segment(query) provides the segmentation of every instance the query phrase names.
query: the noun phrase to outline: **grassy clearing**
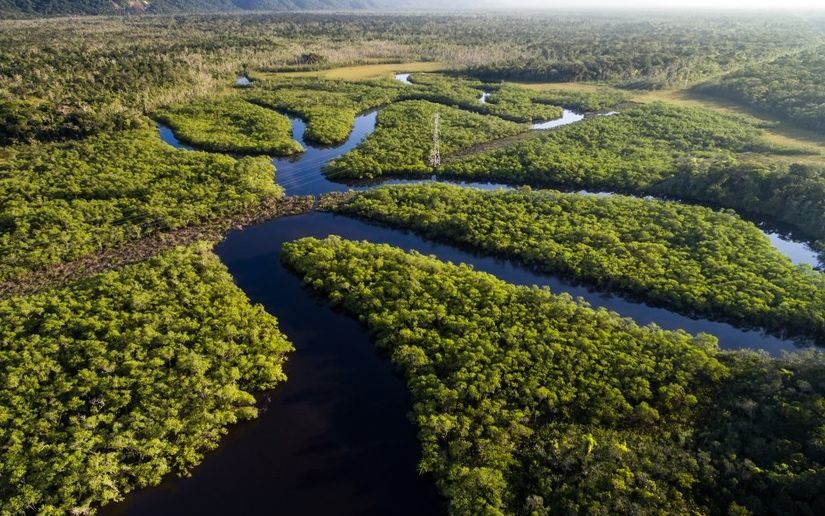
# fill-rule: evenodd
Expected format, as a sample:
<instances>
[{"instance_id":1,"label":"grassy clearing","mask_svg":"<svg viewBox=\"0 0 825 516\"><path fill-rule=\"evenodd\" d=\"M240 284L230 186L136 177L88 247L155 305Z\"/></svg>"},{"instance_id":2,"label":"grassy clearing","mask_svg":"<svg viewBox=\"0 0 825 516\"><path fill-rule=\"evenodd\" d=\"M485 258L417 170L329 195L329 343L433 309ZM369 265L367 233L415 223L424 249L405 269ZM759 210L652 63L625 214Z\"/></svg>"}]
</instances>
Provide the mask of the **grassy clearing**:
<instances>
[{"instance_id":1,"label":"grassy clearing","mask_svg":"<svg viewBox=\"0 0 825 516\"><path fill-rule=\"evenodd\" d=\"M825 155L825 136L816 133L793 125L786 122L778 121L770 115L728 100L709 96L687 90L659 90L655 91L640 91L635 93L631 100L637 102L645 103L659 101L687 107L699 107L730 115L746 116L758 119L765 124L762 128L763 139L774 146L796 150L803 153L818 155Z\"/></svg>"},{"instance_id":2,"label":"grassy clearing","mask_svg":"<svg viewBox=\"0 0 825 516\"><path fill-rule=\"evenodd\" d=\"M556 83L544 82L537 83L531 82L510 82L509 84L513 84L526 89L534 91L560 91L595 92L602 91L610 87L601 84L574 82L560 82Z\"/></svg>"},{"instance_id":3,"label":"grassy clearing","mask_svg":"<svg viewBox=\"0 0 825 516\"><path fill-rule=\"evenodd\" d=\"M371 64L343 67L325 70L276 73L258 73L254 75L264 78L272 78L276 76L285 77L316 77L354 81L358 81L385 78L396 73L428 72L441 71L447 68L447 64L440 62L408 62L404 63L393 63Z\"/></svg>"}]
</instances>

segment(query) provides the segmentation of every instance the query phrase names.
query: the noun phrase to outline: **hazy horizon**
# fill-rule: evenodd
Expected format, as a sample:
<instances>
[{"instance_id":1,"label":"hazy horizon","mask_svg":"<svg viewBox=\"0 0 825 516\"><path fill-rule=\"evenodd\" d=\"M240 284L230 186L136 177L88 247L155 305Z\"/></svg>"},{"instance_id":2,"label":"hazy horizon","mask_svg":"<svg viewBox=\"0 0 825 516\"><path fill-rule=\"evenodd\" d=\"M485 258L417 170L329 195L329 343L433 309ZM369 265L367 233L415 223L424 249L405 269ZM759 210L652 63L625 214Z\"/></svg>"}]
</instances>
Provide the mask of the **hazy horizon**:
<instances>
[{"instance_id":1,"label":"hazy horizon","mask_svg":"<svg viewBox=\"0 0 825 516\"><path fill-rule=\"evenodd\" d=\"M479 2L486 7L493 8L514 8L577 9L637 9L668 10L675 9L688 10L692 9L703 10L825 10L825 2L820 0L674 0L665 5L655 0L492 0Z\"/></svg>"}]
</instances>

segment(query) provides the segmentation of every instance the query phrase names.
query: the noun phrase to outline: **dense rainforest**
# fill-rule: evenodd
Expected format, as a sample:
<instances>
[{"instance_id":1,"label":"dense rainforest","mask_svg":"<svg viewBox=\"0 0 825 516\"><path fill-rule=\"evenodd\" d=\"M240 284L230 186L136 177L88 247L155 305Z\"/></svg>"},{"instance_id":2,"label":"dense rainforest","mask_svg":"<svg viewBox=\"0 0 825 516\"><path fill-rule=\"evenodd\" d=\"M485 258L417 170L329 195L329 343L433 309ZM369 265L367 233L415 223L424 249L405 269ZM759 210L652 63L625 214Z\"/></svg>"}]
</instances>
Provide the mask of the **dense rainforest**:
<instances>
[{"instance_id":1,"label":"dense rainforest","mask_svg":"<svg viewBox=\"0 0 825 516\"><path fill-rule=\"evenodd\" d=\"M564 89L557 89L546 91L531 91L531 97L534 103L542 103L560 106L585 113L591 113L608 111L629 100L630 95L622 90L606 87L580 91Z\"/></svg>"},{"instance_id":2,"label":"dense rainforest","mask_svg":"<svg viewBox=\"0 0 825 516\"><path fill-rule=\"evenodd\" d=\"M281 114L235 98L205 100L201 102L174 105L160 110L155 114L158 119L172 128L179 139L205 150L220 152L255 154L264 154L283 156L298 153L303 150L299 143L292 139L291 126L288 118Z\"/></svg>"},{"instance_id":3,"label":"dense rainforest","mask_svg":"<svg viewBox=\"0 0 825 516\"><path fill-rule=\"evenodd\" d=\"M427 173L432 171L430 160L434 119L437 113L440 117L440 133L442 152L446 153L488 141L514 135L527 129L525 126L494 117L477 114L425 101L406 101L393 104L380 112L376 130L353 151L328 164L326 170L329 176L360 179L373 178L386 173Z\"/></svg>"},{"instance_id":4,"label":"dense rainforest","mask_svg":"<svg viewBox=\"0 0 825 516\"><path fill-rule=\"evenodd\" d=\"M516 122L536 122L561 117L561 110L552 104L535 102L531 92L522 88L498 84L486 84L476 80L468 80L464 78L448 77L431 73L429 74L412 74L410 80L414 87L407 89L406 98L416 98L458 107L465 110L493 115ZM490 94L484 103L480 101L480 96L484 91Z\"/></svg>"},{"instance_id":5,"label":"dense rainforest","mask_svg":"<svg viewBox=\"0 0 825 516\"><path fill-rule=\"evenodd\" d=\"M286 80L269 80L252 75L255 79L252 86L244 91L243 97L252 103L298 116L307 122L307 126L304 138L323 145L329 145L343 142L351 131L355 117L359 113L388 104L398 99L403 87L398 81L388 80L358 83L324 80L316 78L298 78Z\"/></svg>"},{"instance_id":6,"label":"dense rainforest","mask_svg":"<svg viewBox=\"0 0 825 516\"><path fill-rule=\"evenodd\" d=\"M700 85L699 91L728 98L767 112L820 132L825 132L825 86L822 81L825 70L825 56L821 47L814 50L782 56L774 61L756 66L751 66L724 76L718 80Z\"/></svg>"},{"instance_id":7,"label":"dense rainforest","mask_svg":"<svg viewBox=\"0 0 825 516\"><path fill-rule=\"evenodd\" d=\"M155 129L149 127L74 141L41 145L32 144L12 147L9 158L0 162L0 279L4 280L26 271L69 260L148 234L233 215L258 206L262 201L281 197L284 191L273 182L274 171L269 159L262 157L248 157L238 160L219 154L179 151L159 140Z\"/></svg>"},{"instance_id":8,"label":"dense rainforest","mask_svg":"<svg viewBox=\"0 0 825 516\"><path fill-rule=\"evenodd\" d=\"M355 115L403 100L422 100L480 114L494 115L505 120L523 123L555 119L562 115L561 106L588 111L599 111L618 105L627 98L622 91L606 88L585 92L562 90L549 92L533 91L507 84L487 83L461 76L448 76L431 73L415 73L410 78L412 84L406 86L392 79L368 80L357 83L313 77L291 77L287 75L252 73L253 83L243 91L243 98L258 105L299 116L307 122L306 139L325 145L340 143L349 135ZM489 94L485 102L480 102L483 93Z\"/></svg>"},{"instance_id":9,"label":"dense rainforest","mask_svg":"<svg viewBox=\"0 0 825 516\"><path fill-rule=\"evenodd\" d=\"M278 329L276 319L248 301L206 242L183 248L176 248L142 263L32 296L0 300L0 444L0 513L84 514L133 490L157 484L166 473L186 473L199 463L205 451L215 448L228 425L257 415L256 401L252 393L286 380L281 365L291 346Z\"/></svg>"},{"instance_id":10,"label":"dense rainforest","mask_svg":"<svg viewBox=\"0 0 825 516\"><path fill-rule=\"evenodd\" d=\"M655 14L645 20L619 15L589 16L569 14L536 16L450 15L257 14L230 16L208 15L169 17L134 17L3 22L0 32L0 100L45 102L54 111L80 111L101 119L121 113L143 112L175 100L184 100L213 91L245 68L261 70L291 67L305 55L318 55L328 67L371 61L442 61L448 68L497 67L508 73L479 73L483 79L515 78L514 66L529 71L572 64L589 72L561 74L553 80L600 80L681 85L685 79L698 80L706 74L741 68L755 59L763 60L823 41L815 27L790 17L677 17Z\"/></svg>"},{"instance_id":11,"label":"dense rainforest","mask_svg":"<svg viewBox=\"0 0 825 516\"><path fill-rule=\"evenodd\" d=\"M376 343L403 372L413 396L413 411L423 452L420 469L433 474L453 514L653 513L812 513L824 500L821 487L825 474L821 438L825 359L821 351L773 360L752 352L720 353L713 337L639 326L619 316L534 287L516 287L462 265L449 264L387 246L328 238L324 240L304 239L285 245L283 259L313 288L364 322L375 335Z\"/></svg>"},{"instance_id":12,"label":"dense rainforest","mask_svg":"<svg viewBox=\"0 0 825 516\"><path fill-rule=\"evenodd\" d=\"M653 304L664 304L690 314L701 314L734 321L740 325L758 325L782 332L795 331L825 340L825 276L806 265L796 267L769 242L758 228L733 214L679 203L627 197L566 194L550 191L491 192L438 184L432 185L390 186L364 192L336 207L336 211L418 231L430 237L466 244L485 253L515 258L543 270L590 282L598 286L629 292Z\"/></svg>"},{"instance_id":13,"label":"dense rainforest","mask_svg":"<svg viewBox=\"0 0 825 516\"><path fill-rule=\"evenodd\" d=\"M314 210L312 197L284 196L298 185L316 195L348 188L337 181L408 176L614 192L597 195L530 190L485 192L445 185L388 187L334 196L331 210L384 223L382 228L318 212L274 221L292 240L319 229L333 234L341 221L395 234L410 229L452 245L516 261L687 314L822 339L824 274L807 266L793 266L751 222L784 223L805 239L825 242L825 147L813 137L783 132L784 123L732 113L740 104L817 130L823 20L740 15L408 13L135 15L196 10L370 7L370 0L84 2L0 0L0 247L0 513L88 513L168 474L188 474L233 423L257 415L254 394L284 381L282 362L291 347L270 314L241 291L206 243L175 248L181 233L191 242L283 213L260 208L294 202ZM422 483L435 479L453 514L683 513L710 514L813 514L824 505L825 356L816 350L772 357L763 352L720 352L714 337L646 326L543 289L515 287L491 276L401 250L334 238L293 242L284 248L283 261L308 283L306 292L281 268L279 279L321 306L311 288L361 320L406 379L422 450ZM577 111L571 124L546 131L531 130L532 123L560 117L563 108ZM157 120L198 150L176 149L162 141ZM10 20L8 16L119 13L129 16ZM289 115L305 121L304 148L292 137ZM375 132L366 116L352 132L356 115L377 109ZM316 447L326 469L336 467L325 446ZM334 425L339 415L321 411L311 417ZM18 282L34 295L10 295ZM307 403L308 393L300 389L291 403ZM104 262L117 252L135 259ZM274 251L264 267L279 267ZM409 84L391 77L409 71ZM443 164L433 163L437 140ZM330 345L351 345L335 334ZM252 81L232 88L238 76Z\"/></svg>"},{"instance_id":14,"label":"dense rainforest","mask_svg":"<svg viewBox=\"0 0 825 516\"><path fill-rule=\"evenodd\" d=\"M511 183L553 184L634 189L659 181L670 175L678 158L711 157L765 149L767 144L760 141L758 129L747 122L726 117L702 109L675 107L660 102L633 107L613 116L596 116L582 123L568 126L527 139L517 144L452 161L438 170L446 174L482 180L494 180ZM372 170L372 174L400 172L395 170L367 166L369 140L333 167L341 176L362 177L364 168ZM373 138L398 140L412 137L407 130L396 134L382 129L381 122ZM428 145L429 132L422 132L418 136L421 145ZM452 146L443 150L446 156L462 147Z\"/></svg>"},{"instance_id":15,"label":"dense rainforest","mask_svg":"<svg viewBox=\"0 0 825 516\"><path fill-rule=\"evenodd\" d=\"M825 239L825 168L821 165L791 163L792 155L781 161L761 160L752 154L762 152L785 152L760 139L757 127L748 119L723 116L707 110L673 106L663 103L651 103L625 110L614 116L593 118L501 149L494 149L448 162L436 171L443 175L476 181L490 181L546 187L581 188L661 195L719 205L773 218L789 224L816 240Z\"/></svg>"},{"instance_id":16,"label":"dense rainforest","mask_svg":"<svg viewBox=\"0 0 825 516\"><path fill-rule=\"evenodd\" d=\"M597 81L616 84L630 88L660 88L674 86L683 87L735 67L737 62L759 61L771 58L791 47L799 49L817 42L820 38L815 27L805 24L792 29L778 25L768 26L757 26L722 16L705 22L702 26L669 21L651 20L628 20L624 26L599 36L595 41L587 28L574 23L569 25L570 32L561 40L552 40L551 30L539 31L531 42L531 50L493 63L480 63L470 68L471 73L485 80L507 79L540 82ZM735 32L739 38L730 40L726 35L728 30ZM796 30L797 40L793 44L787 39ZM707 53L704 59L693 59L698 53ZM621 49L617 52L604 52L602 48Z\"/></svg>"}]
</instances>

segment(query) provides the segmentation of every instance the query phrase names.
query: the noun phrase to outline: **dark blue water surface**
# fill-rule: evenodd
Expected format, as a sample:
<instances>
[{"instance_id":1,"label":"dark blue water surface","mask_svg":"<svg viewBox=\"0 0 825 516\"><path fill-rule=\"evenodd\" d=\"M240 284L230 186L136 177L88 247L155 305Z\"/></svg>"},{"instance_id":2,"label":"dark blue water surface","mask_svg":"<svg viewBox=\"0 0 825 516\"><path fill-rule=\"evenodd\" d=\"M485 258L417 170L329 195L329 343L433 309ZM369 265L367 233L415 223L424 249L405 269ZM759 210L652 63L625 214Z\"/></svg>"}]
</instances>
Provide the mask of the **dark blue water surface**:
<instances>
[{"instance_id":1,"label":"dark blue water surface","mask_svg":"<svg viewBox=\"0 0 825 516\"><path fill-rule=\"evenodd\" d=\"M409 419L410 401L403 379L393 372L388 360L375 350L368 332L353 318L334 310L328 302L302 286L300 280L280 263L281 244L303 237L337 235L344 238L389 244L455 262L464 262L514 284L547 286L555 292L581 297L595 307L605 307L642 324L653 323L667 329L683 329L691 333L706 332L717 336L723 349L758 348L773 353L796 348L797 342L704 319L695 319L578 285L556 277L536 273L510 261L478 255L447 244L433 242L411 233L324 212L281 218L230 233L215 250L247 296L278 318L280 327L295 347L285 367L290 380L261 397L261 417L232 427L218 450L210 453L189 479L168 479L159 488L145 489L128 496L126 502L105 507L103 514L283 514L288 515L437 514L445 511L431 479L416 474L419 446ZM375 128L375 112L358 117L348 142L336 148L313 147L303 140L304 123L294 119L294 136L308 151L294 159L275 159L278 181L290 195L344 191L349 187L327 180L320 171L327 161L355 147ZM466 183L470 187L495 188L501 185ZM173 144L170 134L161 129L161 137Z\"/></svg>"},{"instance_id":2,"label":"dark blue water surface","mask_svg":"<svg viewBox=\"0 0 825 516\"><path fill-rule=\"evenodd\" d=\"M336 147L326 147L318 146L304 139L306 124L300 119L292 117L293 137L306 149L304 153L291 157L274 159L278 184L284 188L287 195L298 195L317 194L340 191L346 191L350 188L344 184L330 181L323 175L322 170L324 166L328 161L353 149L371 133L375 130L377 112L372 112L356 117L353 129L345 143Z\"/></svg>"}]
</instances>

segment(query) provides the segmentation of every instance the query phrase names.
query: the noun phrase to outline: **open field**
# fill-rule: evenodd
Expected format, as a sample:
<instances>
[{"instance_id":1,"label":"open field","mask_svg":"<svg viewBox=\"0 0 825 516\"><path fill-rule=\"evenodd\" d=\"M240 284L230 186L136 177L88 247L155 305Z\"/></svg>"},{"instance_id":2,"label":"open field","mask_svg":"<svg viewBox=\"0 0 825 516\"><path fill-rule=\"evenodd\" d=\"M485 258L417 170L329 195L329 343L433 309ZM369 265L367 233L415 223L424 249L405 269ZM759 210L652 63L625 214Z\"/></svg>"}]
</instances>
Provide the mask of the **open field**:
<instances>
[{"instance_id":1,"label":"open field","mask_svg":"<svg viewBox=\"0 0 825 516\"><path fill-rule=\"evenodd\" d=\"M593 92L601 90L608 86L603 84L582 82L559 82L555 83L551 82L512 82L508 84L514 84L533 91L555 91L559 90L564 91L570 91Z\"/></svg>"},{"instance_id":2,"label":"open field","mask_svg":"<svg viewBox=\"0 0 825 516\"><path fill-rule=\"evenodd\" d=\"M336 79L352 81L360 81L374 79L386 78L398 73L429 72L442 71L449 67L446 63L438 62L405 62L401 63L387 63L358 65L314 71L286 72L276 73L262 73L256 74L265 77L277 76L298 77L321 77L327 79Z\"/></svg>"}]
</instances>

